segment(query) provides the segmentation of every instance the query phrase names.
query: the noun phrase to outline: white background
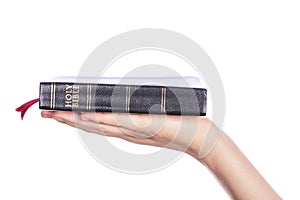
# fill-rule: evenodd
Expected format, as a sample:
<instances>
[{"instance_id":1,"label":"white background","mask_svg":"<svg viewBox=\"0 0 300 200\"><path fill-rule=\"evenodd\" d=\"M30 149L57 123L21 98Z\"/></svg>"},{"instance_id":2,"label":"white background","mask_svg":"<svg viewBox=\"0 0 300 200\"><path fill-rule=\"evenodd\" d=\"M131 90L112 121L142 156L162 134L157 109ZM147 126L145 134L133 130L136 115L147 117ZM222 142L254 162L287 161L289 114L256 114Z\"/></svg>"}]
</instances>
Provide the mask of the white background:
<instances>
[{"instance_id":1,"label":"white background","mask_svg":"<svg viewBox=\"0 0 300 200\"><path fill-rule=\"evenodd\" d=\"M299 141L300 85L299 72L300 32L299 23L300 15L298 1L277 1L256 0L250 1L187 1L180 3L176 1L96 1L53 1L46 3L39 1L13 1L0 2L0 43L1 89L0 178L0 199L115 199L119 198L142 199L228 199L227 195L207 169L195 160L186 155L173 165L159 172L145 175L130 175L117 172L103 166L93 159L82 146L75 130L71 128L40 117L40 112L37 105L30 109L22 122L14 109L21 104L38 96L38 84L55 76L66 75L75 76L86 58L97 46L114 35L137 28L161 28L173 30L191 38L204 48L216 65L222 79L226 95L226 119L223 128L267 180L284 199L299 199L299 156L300 148Z\"/></svg>"}]
</instances>

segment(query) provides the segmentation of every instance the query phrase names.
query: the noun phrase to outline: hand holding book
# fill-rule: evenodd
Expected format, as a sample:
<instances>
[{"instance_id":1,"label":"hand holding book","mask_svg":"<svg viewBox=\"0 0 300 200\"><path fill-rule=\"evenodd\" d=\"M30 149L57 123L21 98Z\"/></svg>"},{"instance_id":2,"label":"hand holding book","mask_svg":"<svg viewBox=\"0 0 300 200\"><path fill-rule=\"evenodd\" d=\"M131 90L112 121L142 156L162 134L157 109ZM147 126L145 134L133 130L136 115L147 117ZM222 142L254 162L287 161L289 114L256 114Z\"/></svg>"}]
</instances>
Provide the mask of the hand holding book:
<instances>
[{"instance_id":1,"label":"hand holding book","mask_svg":"<svg viewBox=\"0 0 300 200\"><path fill-rule=\"evenodd\" d=\"M119 99L115 105L120 105L112 112L112 102L111 93L113 85L102 95L97 104L96 98L92 100L92 90L96 91L95 86L93 88L87 85L84 86L85 95L81 96L85 99L80 104L80 98L76 96L78 91L72 85L72 92L69 84L64 83L58 87L56 84L50 83L41 85L40 97L25 104L15 110L21 112L22 118L28 108L34 103L39 102L41 109L47 109L52 111L42 111L41 115L45 118L51 118L73 127L79 128L85 131L102 135L120 138L134 143L168 148L186 152L202 163L207 166L224 187L231 197L235 199L281 199L278 195L251 164L233 142L223 131L219 129L208 119L200 116L206 114L206 90L196 90L191 93L196 93L199 104L197 109L186 102L191 102L189 98L190 96L185 93L186 89L179 88L186 100L183 108L177 107L178 103L172 104L174 99L169 102L165 101L163 96L167 97L166 91L170 91L162 87L154 90L158 95L149 95L145 98L143 90L138 91L135 99L128 99L131 95L130 90L127 86L119 88L117 95ZM218 135L219 140L211 145L205 145L211 135ZM153 112L149 112L151 107L156 104L161 106ZM67 111L53 111L55 110L69 110ZM135 126L127 122L134 122ZM73 101L73 95L75 95L75 101ZM162 97L158 102L158 96ZM79 112L69 112L71 111L81 111Z\"/></svg>"}]
</instances>

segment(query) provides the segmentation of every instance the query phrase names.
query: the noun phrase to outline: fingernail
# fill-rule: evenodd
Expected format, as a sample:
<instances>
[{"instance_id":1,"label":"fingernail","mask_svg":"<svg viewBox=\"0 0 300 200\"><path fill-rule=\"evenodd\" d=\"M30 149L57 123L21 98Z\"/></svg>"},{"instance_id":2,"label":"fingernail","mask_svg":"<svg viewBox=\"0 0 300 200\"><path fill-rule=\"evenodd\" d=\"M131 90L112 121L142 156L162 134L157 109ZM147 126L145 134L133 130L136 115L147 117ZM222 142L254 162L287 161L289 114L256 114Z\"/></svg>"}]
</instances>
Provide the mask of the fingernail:
<instances>
[{"instance_id":1,"label":"fingernail","mask_svg":"<svg viewBox=\"0 0 300 200\"><path fill-rule=\"evenodd\" d=\"M51 118L52 116L52 114L48 112L42 112L42 115L40 115L44 118Z\"/></svg>"}]
</instances>

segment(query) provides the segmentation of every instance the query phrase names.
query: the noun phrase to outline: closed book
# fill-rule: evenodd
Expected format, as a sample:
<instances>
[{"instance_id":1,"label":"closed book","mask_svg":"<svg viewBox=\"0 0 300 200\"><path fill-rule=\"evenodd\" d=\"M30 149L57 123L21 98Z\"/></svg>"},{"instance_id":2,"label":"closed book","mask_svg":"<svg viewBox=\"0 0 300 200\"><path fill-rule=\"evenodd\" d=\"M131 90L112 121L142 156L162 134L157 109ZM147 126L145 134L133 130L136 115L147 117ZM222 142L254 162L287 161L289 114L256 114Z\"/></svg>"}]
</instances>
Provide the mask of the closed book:
<instances>
[{"instance_id":1,"label":"closed book","mask_svg":"<svg viewBox=\"0 0 300 200\"><path fill-rule=\"evenodd\" d=\"M149 114L147 113L158 114L187 115L193 115L204 116L206 113L207 90L203 88L172 87L149 85L133 85L111 84L75 83L77 82L40 82L39 103L39 108L47 110L78 111L111 112L140 113Z\"/></svg>"},{"instance_id":2,"label":"closed book","mask_svg":"<svg viewBox=\"0 0 300 200\"><path fill-rule=\"evenodd\" d=\"M206 116L207 92L206 88L198 88L171 86L145 85L123 84L90 83L74 82L41 82L39 90L39 98L30 101L17 108L16 111L21 112L22 120L29 107L35 103L39 102L39 108L45 110L69 111L90 112L115 112L130 113L153 114L187 115Z\"/></svg>"}]
</instances>

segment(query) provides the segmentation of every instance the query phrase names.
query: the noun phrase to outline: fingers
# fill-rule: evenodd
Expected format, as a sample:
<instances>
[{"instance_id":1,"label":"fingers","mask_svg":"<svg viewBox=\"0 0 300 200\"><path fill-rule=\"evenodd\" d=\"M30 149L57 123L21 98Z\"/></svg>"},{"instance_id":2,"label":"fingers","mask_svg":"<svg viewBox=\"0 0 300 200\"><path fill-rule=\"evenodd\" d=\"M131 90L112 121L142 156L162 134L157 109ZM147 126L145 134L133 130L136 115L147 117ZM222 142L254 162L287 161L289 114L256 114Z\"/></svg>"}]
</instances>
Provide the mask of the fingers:
<instances>
[{"instance_id":1,"label":"fingers","mask_svg":"<svg viewBox=\"0 0 300 200\"><path fill-rule=\"evenodd\" d=\"M139 134L137 133L131 133L132 131L119 127L106 124L102 123L94 123L93 121L89 121L86 117L82 119L81 115L73 112L53 111L42 111L41 115L45 118L51 118L55 119L55 120L73 127L81 129L87 132L94 133L107 136L116 137L138 144L141 144L157 146L156 142L150 138L134 137L131 135L135 134ZM109 116L106 116L105 120L109 119Z\"/></svg>"},{"instance_id":2,"label":"fingers","mask_svg":"<svg viewBox=\"0 0 300 200\"><path fill-rule=\"evenodd\" d=\"M53 118L58 121L69 125L75 127L87 130L87 127L89 132L94 132L98 133L99 129L104 129L104 125L113 126L119 129L119 133L121 132L132 137L139 138L151 138L158 134L164 127L164 124L167 118L163 115L145 114L137 114L119 113L97 112L89 112L78 114L71 112L55 111L57 112L49 111L42 111L42 116L48 118ZM102 130L106 136L108 130ZM121 134L114 135L118 137ZM116 131L112 133L116 134ZM86 123L91 122L93 123Z\"/></svg>"},{"instance_id":3,"label":"fingers","mask_svg":"<svg viewBox=\"0 0 300 200\"><path fill-rule=\"evenodd\" d=\"M42 117L45 118L52 118L52 117L54 113L54 111L42 111L41 114Z\"/></svg>"},{"instance_id":4,"label":"fingers","mask_svg":"<svg viewBox=\"0 0 300 200\"><path fill-rule=\"evenodd\" d=\"M116 115L122 117L122 113L114 113L98 112L97 113L93 112L86 112L81 115L81 119L86 120L93 121L91 122L97 123L101 123L114 126L118 126L117 122L116 121Z\"/></svg>"},{"instance_id":5,"label":"fingers","mask_svg":"<svg viewBox=\"0 0 300 200\"><path fill-rule=\"evenodd\" d=\"M108 125L121 127L127 129L138 131L140 130L144 130L148 128L154 124L161 124L157 122L162 122L165 120L165 116L163 115L147 114L117 113L101 112L86 112L80 115L83 120L86 120L92 121L95 123L108 124Z\"/></svg>"},{"instance_id":6,"label":"fingers","mask_svg":"<svg viewBox=\"0 0 300 200\"><path fill-rule=\"evenodd\" d=\"M112 126L103 124L97 124L91 121L81 119L80 114L73 112L53 111L42 111L41 115L45 118L52 118L59 122L66 124L73 127L81 129L88 132L95 133L107 136L119 137L122 135L124 135L121 129L117 127Z\"/></svg>"},{"instance_id":7,"label":"fingers","mask_svg":"<svg viewBox=\"0 0 300 200\"><path fill-rule=\"evenodd\" d=\"M201 118L192 116L191 117L187 116L184 117L178 116L148 114L144 114L97 112L88 112L80 114L75 112L63 111L42 111L41 115L45 118L52 118L60 122L83 130L88 132L95 133L107 136L117 137L134 143L165 147L178 150L184 150L191 145L198 147L204 139L203 138L206 134L205 124L201 123L201 128L198 127L200 122L202 122ZM196 137L197 142L193 142Z\"/></svg>"}]
</instances>

